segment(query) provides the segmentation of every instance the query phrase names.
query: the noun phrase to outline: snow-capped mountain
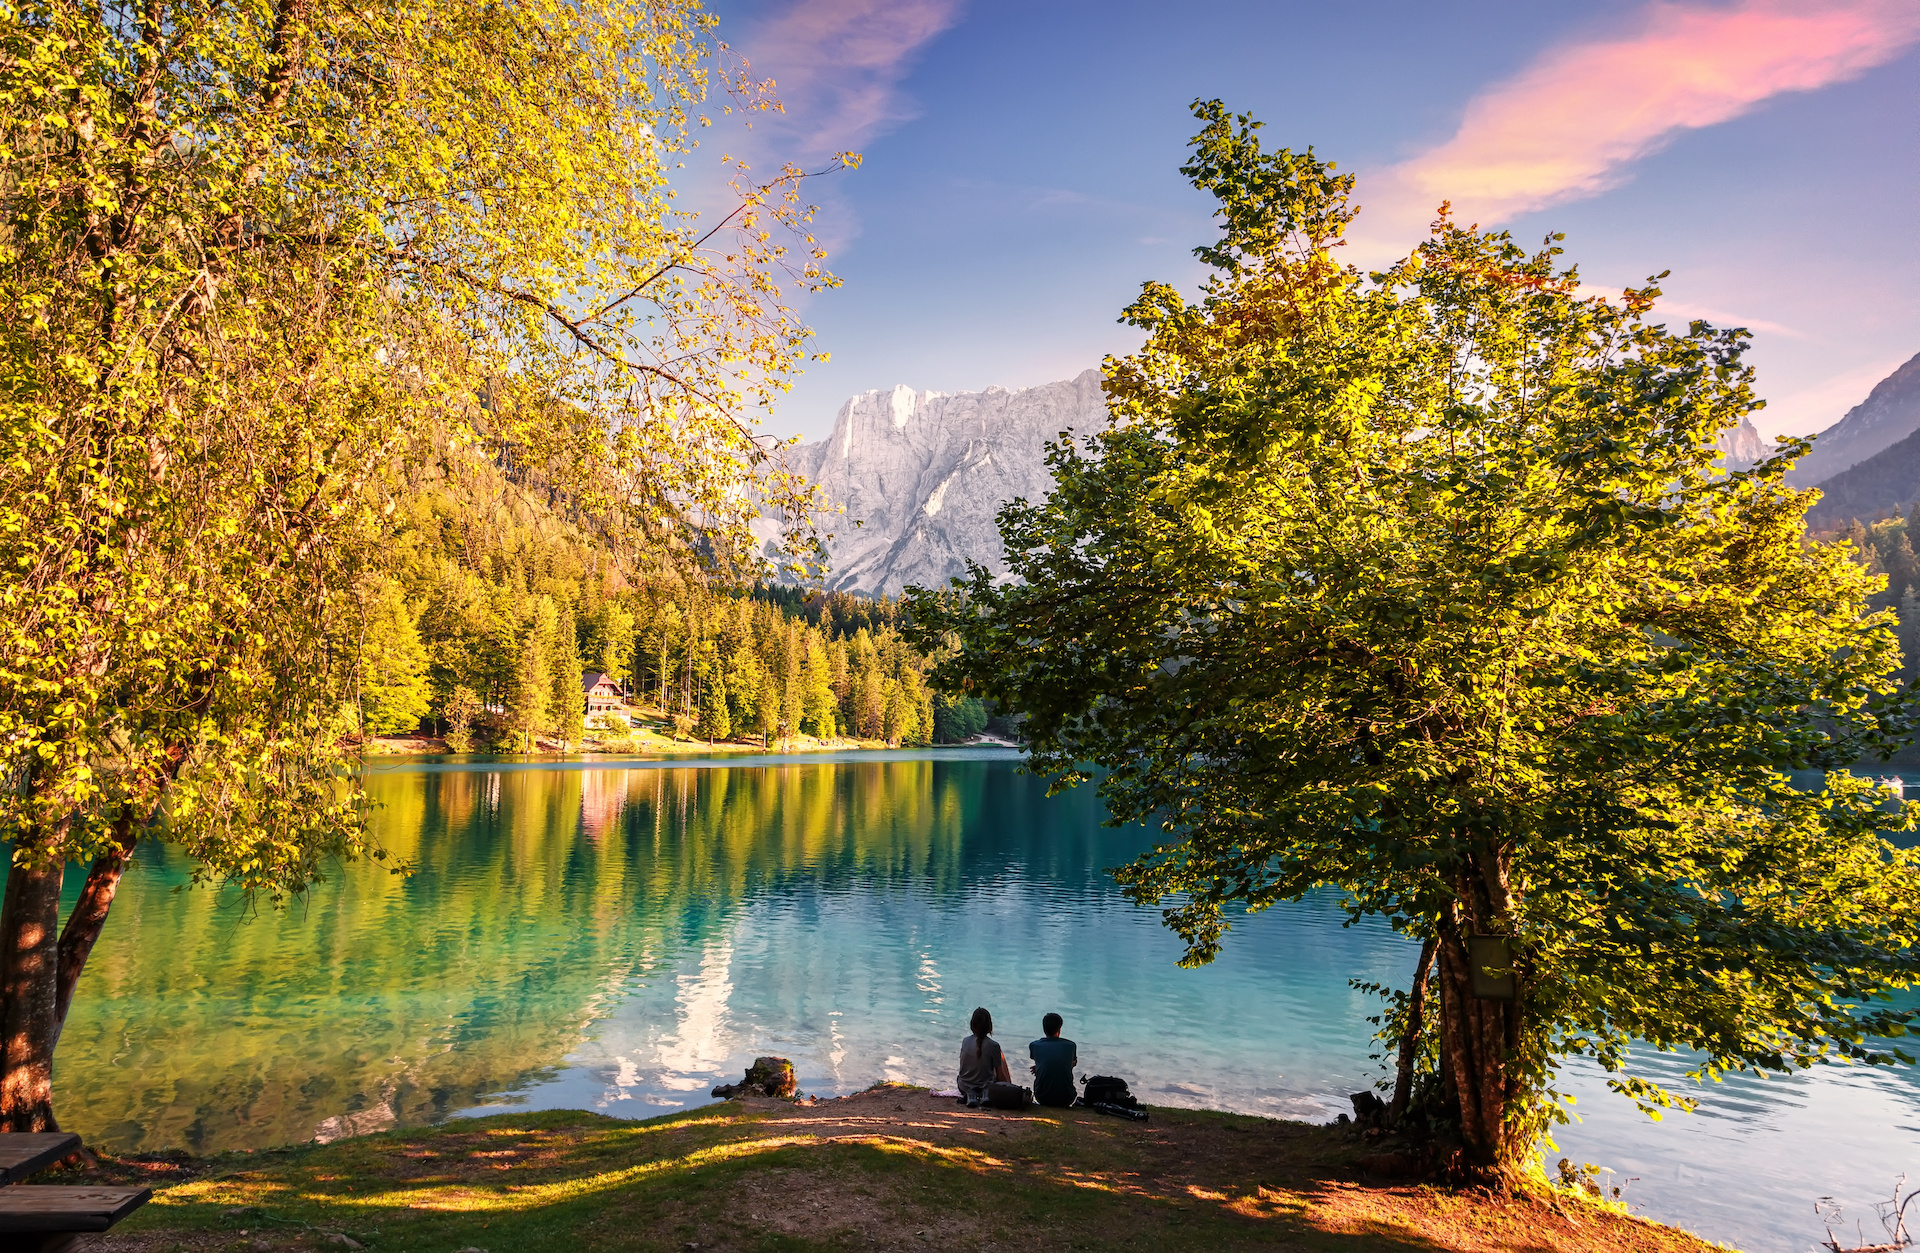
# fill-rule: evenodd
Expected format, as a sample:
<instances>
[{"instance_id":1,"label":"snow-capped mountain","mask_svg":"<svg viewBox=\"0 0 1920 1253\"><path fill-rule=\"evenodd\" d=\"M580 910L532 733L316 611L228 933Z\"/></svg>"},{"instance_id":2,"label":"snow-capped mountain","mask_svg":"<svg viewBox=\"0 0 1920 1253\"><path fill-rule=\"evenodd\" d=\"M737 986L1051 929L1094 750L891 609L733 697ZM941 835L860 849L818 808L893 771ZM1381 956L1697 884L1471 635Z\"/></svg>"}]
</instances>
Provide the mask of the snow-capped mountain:
<instances>
[{"instance_id":1,"label":"snow-capped mountain","mask_svg":"<svg viewBox=\"0 0 1920 1253\"><path fill-rule=\"evenodd\" d=\"M1000 574L1006 569L995 515L1003 503L1019 497L1037 502L1051 490L1052 480L1045 463L1045 444L1067 429L1086 436L1106 426L1106 408L1098 370L1090 369L1072 379L1020 390L991 387L984 391L947 394L900 387L855 395L842 406L829 438L796 447L789 455L790 465L823 487L826 499L845 505L845 514L824 526L836 536L830 546L829 589L896 595L907 584L934 587L963 572L969 557Z\"/></svg>"}]
</instances>

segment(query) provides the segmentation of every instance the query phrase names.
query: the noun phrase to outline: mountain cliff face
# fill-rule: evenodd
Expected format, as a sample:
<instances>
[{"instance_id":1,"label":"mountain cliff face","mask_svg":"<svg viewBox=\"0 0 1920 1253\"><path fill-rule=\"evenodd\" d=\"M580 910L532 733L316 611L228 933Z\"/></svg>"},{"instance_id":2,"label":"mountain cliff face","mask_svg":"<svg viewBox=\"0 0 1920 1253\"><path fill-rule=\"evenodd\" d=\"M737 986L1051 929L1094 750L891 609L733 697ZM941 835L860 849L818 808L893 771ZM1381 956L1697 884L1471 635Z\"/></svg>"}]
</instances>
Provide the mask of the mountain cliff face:
<instances>
[{"instance_id":1,"label":"mountain cliff face","mask_svg":"<svg viewBox=\"0 0 1920 1253\"><path fill-rule=\"evenodd\" d=\"M969 557L999 574L1006 572L995 514L1004 502L1020 497L1037 502L1052 489L1043 446L1065 429L1088 435L1106 425L1106 408L1098 370L1089 369L1073 379L1015 391L994 387L981 392L945 394L901 387L855 395L843 405L830 438L793 449L789 464L823 487L827 499L844 504L847 512L825 528L833 533L826 584L832 590L894 595L907 585L934 587L963 572Z\"/></svg>"},{"instance_id":2,"label":"mountain cliff face","mask_svg":"<svg viewBox=\"0 0 1920 1253\"><path fill-rule=\"evenodd\" d=\"M1916 355L1873 388L1867 399L1814 439L1814 449L1787 474L1787 482L1796 487L1804 487L1825 481L1885 450L1920 429L1920 353Z\"/></svg>"},{"instance_id":3,"label":"mountain cliff face","mask_svg":"<svg viewBox=\"0 0 1920 1253\"><path fill-rule=\"evenodd\" d=\"M843 405L828 439L798 446L788 455L791 467L821 485L828 500L845 505L845 515L830 520L828 589L873 594L896 594L909 585L936 587L963 573L969 557L1002 576L1006 569L995 516L1003 503L1018 497L1037 502L1052 490L1052 479L1045 463L1045 444L1066 429L1087 435L1105 427L1108 415L1097 369L1071 379L1022 390L1001 389L949 394L899 387L856 394ZM1738 470L1760 459L1768 452L1757 430L1746 421L1718 441L1726 465Z\"/></svg>"},{"instance_id":4,"label":"mountain cliff face","mask_svg":"<svg viewBox=\"0 0 1920 1253\"><path fill-rule=\"evenodd\" d=\"M1749 419L1743 417L1738 426L1721 434L1717 441L1722 463L1729 471L1744 469L1763 459L1771 450Z\"/></svg>"}]
</instances>

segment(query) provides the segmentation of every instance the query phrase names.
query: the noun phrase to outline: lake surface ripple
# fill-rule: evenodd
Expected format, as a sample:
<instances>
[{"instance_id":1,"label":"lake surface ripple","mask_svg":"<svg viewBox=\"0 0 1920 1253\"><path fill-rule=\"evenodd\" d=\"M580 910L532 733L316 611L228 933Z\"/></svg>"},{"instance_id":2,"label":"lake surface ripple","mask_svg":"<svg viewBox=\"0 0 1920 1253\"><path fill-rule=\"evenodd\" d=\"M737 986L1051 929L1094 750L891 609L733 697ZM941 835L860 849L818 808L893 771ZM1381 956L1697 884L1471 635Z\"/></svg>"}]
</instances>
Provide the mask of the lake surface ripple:
<instances>
[{"instance_id":1,"label":"lake surface ripple","mask_svg":"<svg viewBox=\"0 0 1920 1253\"><path fill-rule=\"evenodd\" d=\"M791 1057L804 1091L834 1096L889 1079L946 1087L971 1009L985 1004L1015 1059L1049 1009L1064 1014L1087 1073L1122 1073L1147 1102L1327 1121L1381 1074L1365 1020L1379 1008L1348 981L1407 982L1416 950L1380 923L1349 925L1330 896L1238 920L1219 962L1195 972L1176 968L1180 947L1153 910L1129 905L1104 873L1151 844L1144 828L1105 829L1098 800L1085 788L1051 799L1008 751L933 752L673 761L452 760L379 765L370 776L381 842L418 869L402 877L370 865L345 866L288 912L248 915L231 895L183 889L190 868L169 848L144 847L86 973L57 1056L62 1121L110 1150L251 1148L429 1122L477 1109L584 1108L634 1118L703 1103L760 1053ZM1812 1201L1838 1195L1875 1236L1870 1206L1905 1168L1920 1176L1920 1090L1911 1071L1833 1070L1777 1081L1732 1080L1702 1092L1703 1113L1652 1124L1582 1067L1568 1075L1585 1121L1558 1132L1559 1155L1612 1167L1637 1211L1749 1249L1801 1253L1823 1235ZM1679 1059L1654 1058L1648 1069L1677 1078Z\"/></svg>"}]
</instances>

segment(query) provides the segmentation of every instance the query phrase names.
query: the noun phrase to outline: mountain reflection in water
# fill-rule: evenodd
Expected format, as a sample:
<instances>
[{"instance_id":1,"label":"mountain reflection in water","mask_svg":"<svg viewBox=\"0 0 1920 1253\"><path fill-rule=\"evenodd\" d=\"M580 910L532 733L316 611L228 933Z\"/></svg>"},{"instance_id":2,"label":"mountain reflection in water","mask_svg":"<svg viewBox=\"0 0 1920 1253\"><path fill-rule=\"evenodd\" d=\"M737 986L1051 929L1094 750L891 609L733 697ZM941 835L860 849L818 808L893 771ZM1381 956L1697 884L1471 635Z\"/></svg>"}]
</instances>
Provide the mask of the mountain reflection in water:
<instances>
[{"instance_id":1,"label":"mountain reflection in water","mask_svg":"<svg viewBox=\"0 0 1920 1253\"><path fill-rule=\"evenodd\" d=\"M1012 756L969 752L891 760L712 765L497 762L383 767L370 778L382 843L417 869L404 878L372 866L346 866L289 911L248 917L230 895L175 891L189 869L170 849L145 847L85 976L57 1058L62 1118L110 1149L254 1147L436 1120L487 1101L574 1105L639 1116L708 1099L706 1090L765 1051L793 1057L805 1091L838 1094L888 1077L944 1086L971 1008L987 1004L1017 1057L1049 1008L1065 1014L1086 1063L1142 1077L1149 1100L1329 1118L1368 1075L1367 1000L1347 979L1405 979L1410 949L1383 926L1346 930L1328 901L1251 919L1224 960L1199 973L1176 969L1179 947L1154 912L1127 904L1103 872L1146 847L1146 831L1103 828L1097 799L1085 789L1047 800L1042 781L1017 773Z\"/></svg>"},{"instance_id":2,"label":"mountain reflection in water","mask_svg":"<svg viewBox=\"0 0 1920 1253\"><path fill-rule=\"evenodd\" d=\"M888 1078L945 1087L972 1007L989 1006L1015 1060L1048 1009L1063 1013L1086 1072L1126 1074L1146 1101L1326 1120L1381 1074L1368 1038L1377 1004L1348 981L1407 982L1414 948L1376 921L1349 927L1331 894L1239 920L1216 964L1186 972L1156 910L1131 906L1103 872L1150 845L1147 830L1102 828L1098 799L1085 788L1050 799L1010 754L941 752L687 762L482 760L380 765L370 777L382 843L418 868L405 878L369 865L345 866L288 912L247 915L231 895L188 890L188 865L165 847L143 847L85 976L56 1059L62 1122L108 1150L250 1148L430 1122L474 1109L581 1107L633 1118L698 1103L762 1052L793 1058L803 1091L833 1095ZM1559 1155L1613 1167L1639 1211L1753 1250L1803 1251L1820 1234L1812 1199L1841 1195L1861 1217L1903 1168L1920 1172L1920 1096L1911 1071L1834 1071L1767 1082L1737 1078L1703 1092L1703 1114L1650 1123L1578 1065L1566 1076L1585 1122L1558 1131ZM1678 1079L1681 1059L1647 1060L1659 1078Z\"/></svg>"}]
</instances>

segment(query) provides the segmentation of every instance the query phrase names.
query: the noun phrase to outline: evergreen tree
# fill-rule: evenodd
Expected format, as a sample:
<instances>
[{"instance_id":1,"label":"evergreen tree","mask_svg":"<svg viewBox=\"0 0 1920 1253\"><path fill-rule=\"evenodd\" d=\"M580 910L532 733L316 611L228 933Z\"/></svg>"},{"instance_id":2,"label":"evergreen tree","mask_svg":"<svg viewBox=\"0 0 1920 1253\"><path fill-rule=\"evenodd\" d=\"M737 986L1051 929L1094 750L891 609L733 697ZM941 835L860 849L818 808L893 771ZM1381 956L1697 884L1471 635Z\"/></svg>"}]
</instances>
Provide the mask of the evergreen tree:
<instances>
[{"instance_id":1,"label":"evergreen tree","mask_svg":"<svg viewBox=\"0 0 1920 1253\"><path fill-rule=\"evenodd\" d=\"M552 702L558 734L565 743L565 751L577 751L584 738L584 712L585 700L582 685L583 674L575 622L570 609L561 609L557 619L552 680Z\"/></svg>"},{"instance_id":2,"label":"evergreen tree","mask_svg":"<svg viewBox=\"0 0 1920 1253\"><path fill-rule=\"evenodd\" d=\"M472 723L481 710L480 701L472 690L463 685L454 687L443 704L443 716L446 721L446 740L448 748L454 753L466 753L473 749Z\"/></svg>"},{"instance_id":3,"label":"evergreen tree","mask_svg":"<svg viewBox=\"0 0 1920 1253\"><path fill-rule=\"evenodd\" d=\"M382 578L369 590L360 660L360 711L365 732L375 735L388 735L414 731L430 710L429 659L400 585Z\"/></svg>"},{"instance_id":4,"label":"evergreen tree","mask_svg":"<svg viewBox=\"0 0 1920 1253\"><path fill-rule=\"evenodd\" d=\"M534 751L536 735L549 728L553 689L552 660L556 613L552 601L542 595L532 603L520 642L509 714L520 752Z\"/></svg>"}]
</instances>

